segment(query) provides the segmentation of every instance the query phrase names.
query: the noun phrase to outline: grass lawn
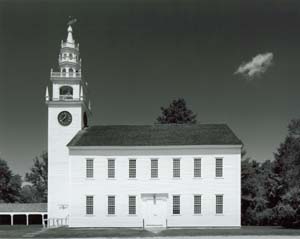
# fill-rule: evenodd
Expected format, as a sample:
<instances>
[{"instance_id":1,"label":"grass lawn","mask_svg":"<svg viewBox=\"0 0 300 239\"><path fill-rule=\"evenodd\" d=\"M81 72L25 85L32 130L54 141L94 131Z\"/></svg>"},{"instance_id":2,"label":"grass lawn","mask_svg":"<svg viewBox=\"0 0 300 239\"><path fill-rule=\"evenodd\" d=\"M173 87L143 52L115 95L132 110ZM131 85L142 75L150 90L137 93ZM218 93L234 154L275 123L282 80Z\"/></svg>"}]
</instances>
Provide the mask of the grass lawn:
<instances>
[{"instance_id":1,"label":"grass lawn","mask_svg":"<svg viewBox=\"0 0 300 239\"><path fill-rule=\"evenodd\" d=\"M76 238L83 237L150 237L154 235L154 234L148 231L140 229L115 228L114 229L92 228L66 228L60 227L62 228L53 228L46 231L37 235L36 236L36 237L43 238L53 238L58 237L63 238L78 237Z\"/></svg>"},{"instance_id":2,"label":"grass lawn","mask_svg":"<svg viewBox=\"0 0 300 239\"><path fill-rule=\"evenodd\" d=\"M286 229L279 227L243 227L240 229L171 229L165 230L157 234L152 233L141 229L126 229L122 228L112 229L90 228L60 228L50 229L36 236L41 238L58 237L62 237L66 238L71 237L139 237L168 236L199 236L203 235L207 236L212 235L300 235L300 230L294 229Z\"/></svg>"},{"instance_id":3,"label":"grass lawn","mask_svg":"<svg viewBox=\"0 0 300 239\"><path fill-rule=\"evenodd\" d=\"M68 238L75 237L73 238L86 237L143 237L166 236L203 236L226 235L286 235L296 235L300 236L300 229L286 229L279 227L255 227L247 226L240 229L171 229L165 230L157 234L140 229L131 229L117 228L113 229L93 228L55 228L49 229L34 236L34 237L39 238ZM0 238L19 238L24 236L24 235L40 231L42 228L39 226L32 225L28 227L19 225L21 226L0 226Z\"/></svg>"},{"instance_id":4,"label":"grass lawn","mask_svg":"<svg viewBox=\"0 0 300 239\"><path fill-rule=\"evenodd\" d=\"M29 233L32 233L38 231L42 229L42 226L40 225L31 225L27 227L28 226L22 225L16 225L12 226L8 225L0 225L0 238L19 238Z\"/></svg>"},{"instance_id":5,"label":"grass lawn","mask_svg":"<svg viewBox=\"0 0 300 239\"><path fill-rule=\"evenodd\" d=\"M284 235L300 235L300 229L287 229L280 227L275 227L255 226L245 226L240 229L170 229L163 231L158 235L161 236L210 236L225 235L223 236L230 235Z\"/></svg>"}]
</instances>

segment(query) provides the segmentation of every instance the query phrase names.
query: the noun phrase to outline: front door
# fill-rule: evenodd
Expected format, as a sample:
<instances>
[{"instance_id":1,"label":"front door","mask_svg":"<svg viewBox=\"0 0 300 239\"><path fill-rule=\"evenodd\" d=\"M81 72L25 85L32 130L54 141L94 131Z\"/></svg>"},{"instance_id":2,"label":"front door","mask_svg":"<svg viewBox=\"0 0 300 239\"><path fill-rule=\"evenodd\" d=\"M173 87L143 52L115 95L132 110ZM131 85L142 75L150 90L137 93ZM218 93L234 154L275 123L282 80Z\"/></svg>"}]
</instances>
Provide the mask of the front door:
<instances>
[{"instance_id":1,"label":"front door","mask_svg":"<svg viewBox=\"0 0 300 239\"><path fill-rule=\"evenodd\" d=\"M154 194L152 197L148 197L144 202L144 213L145 227L165 227L166 225L166 220L167 202L165 198L162 198Z\"/></svg>"}]
</instances>

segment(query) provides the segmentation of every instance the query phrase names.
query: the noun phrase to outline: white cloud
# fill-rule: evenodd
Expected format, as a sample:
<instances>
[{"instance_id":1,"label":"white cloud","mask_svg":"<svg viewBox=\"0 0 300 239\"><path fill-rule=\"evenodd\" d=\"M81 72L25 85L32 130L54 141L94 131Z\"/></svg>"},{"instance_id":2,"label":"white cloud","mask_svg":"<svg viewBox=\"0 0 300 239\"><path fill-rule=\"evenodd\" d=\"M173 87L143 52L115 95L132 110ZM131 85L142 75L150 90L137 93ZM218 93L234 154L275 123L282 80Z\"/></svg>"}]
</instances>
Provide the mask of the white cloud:
<instances>
[{"instance_id":1,"label":"white cloud","mask_svg":"<svg viewBox=\"0 0 300 239\"><path fill-rule=\"evenodd\" d=\"M238 74L242 75L248 79L252 80L253 79L258 76L259 76L267 71L267 70L272 64L273 59L274 57L273 53L266 53L262 54L259 54L255 56L252 60L246 63L242 63L234 74Z\"/></svg>"}]
</instances>

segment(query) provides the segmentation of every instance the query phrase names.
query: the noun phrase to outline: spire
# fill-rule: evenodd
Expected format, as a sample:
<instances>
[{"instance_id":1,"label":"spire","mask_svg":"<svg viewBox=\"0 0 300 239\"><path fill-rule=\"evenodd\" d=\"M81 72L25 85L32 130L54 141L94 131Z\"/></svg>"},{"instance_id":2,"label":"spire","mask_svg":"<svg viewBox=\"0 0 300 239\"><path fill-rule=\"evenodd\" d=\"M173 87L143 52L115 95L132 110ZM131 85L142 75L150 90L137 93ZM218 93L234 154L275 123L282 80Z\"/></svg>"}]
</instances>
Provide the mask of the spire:
<instances>
[{"instance_id":1,"label":"spire","mask_svg":"<svg viewBox=\"0 0 300 239\"><path fill-rule=\"evenodd\" d=\"M67 31L68 31L67 42L68 43L72 43L73 45L75 41L74 41L72 33L72 29L71 25L69 25Z\"/></svg>"}]
</instances>

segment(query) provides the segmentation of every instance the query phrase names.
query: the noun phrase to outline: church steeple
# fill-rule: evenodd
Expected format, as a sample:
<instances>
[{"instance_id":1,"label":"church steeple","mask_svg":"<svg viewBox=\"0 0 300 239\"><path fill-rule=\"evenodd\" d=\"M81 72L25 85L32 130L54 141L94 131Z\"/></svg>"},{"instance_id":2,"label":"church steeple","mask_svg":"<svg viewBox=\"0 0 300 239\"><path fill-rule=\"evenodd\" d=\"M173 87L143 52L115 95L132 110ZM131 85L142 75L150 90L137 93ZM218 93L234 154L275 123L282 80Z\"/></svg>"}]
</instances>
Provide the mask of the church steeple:
<instances>
[{"instance_id":1,"label":"church steeple","mask_svg":"<svg viewBox=\"0 0 300 239\"><path fill-rule=\"evenodd\" d=\"M67 38L65 42L63 40L61 43L61 48L59 56L59 62L60 72L67 75L68 76L81 76L81 61L79 51L79 44L76 44L74 39L73 36L73 31L71 25L69 25L67 30L68 32Z\"/></svg>"},{"instance_id":2,"label":"church steeple","mask_svg":"<svg viewBox=\"0 0 300 239\"><path fill-rule=\"evenodd\" d=\"M89 114L90 112L88 105L87 90L87 83L82 79L81 64L80 54L79 47L79 43L76 42L73 36L73 30L71 25L68 25L67 30L67 36L65 42L62 39L59 53L58 62L59 70L55 72L51 69L50 75L50 79L52 83L52 87L47 88L46 99L47 104L55 104L59 103L68 106L66 105L77 103L81 105L86 113Z\"/></svg>"},{"instance_id":3,"label":"church steeple","mask_svg":"<svg viewBox=\"0 0 300 239\"><path fill-rule=\"evenodd\" d=\"M51 94L46 95L46 101L63 101L66 103L72 101L82 101L88 109L87 100L87 84L82 80L81 63L79 45L75 40L73 36L73 30L71 25L68 25L67 32L67 37L65 41L62 40L59 54L58 61L59 71L54 72L51 68L50 78L52 83L52 87L50 89Z\"/></svg>"}]
</instances>

